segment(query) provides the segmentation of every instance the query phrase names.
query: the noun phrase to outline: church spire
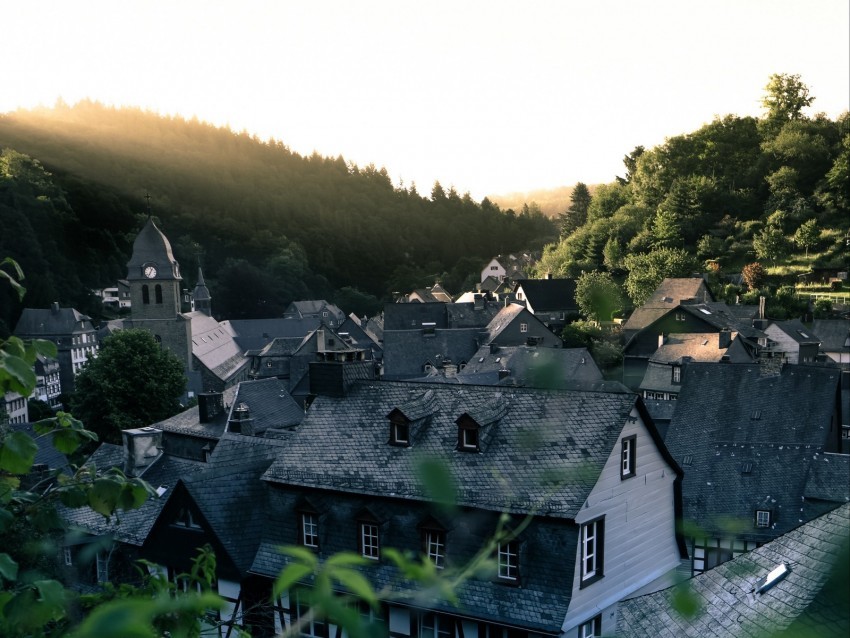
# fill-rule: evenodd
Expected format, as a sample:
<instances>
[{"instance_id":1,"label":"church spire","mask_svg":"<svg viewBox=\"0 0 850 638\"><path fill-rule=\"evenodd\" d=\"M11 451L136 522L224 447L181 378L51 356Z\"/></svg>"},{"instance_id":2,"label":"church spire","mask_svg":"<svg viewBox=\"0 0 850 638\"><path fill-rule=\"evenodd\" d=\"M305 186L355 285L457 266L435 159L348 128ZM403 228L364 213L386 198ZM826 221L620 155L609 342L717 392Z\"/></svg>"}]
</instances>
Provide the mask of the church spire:
<instances>
[{"instance_id":1,"label":"church spire","mask_svg":"<svg viewBox=\"0 0 850 638\"><path fill-rule=\"evenodd\" d=\"M201 267L199 262L198 269L198 276L196 285L193 292L194 309L203 313L208 316L211 316L211 295L205 283Z\"/></svg>"}]
</instances>

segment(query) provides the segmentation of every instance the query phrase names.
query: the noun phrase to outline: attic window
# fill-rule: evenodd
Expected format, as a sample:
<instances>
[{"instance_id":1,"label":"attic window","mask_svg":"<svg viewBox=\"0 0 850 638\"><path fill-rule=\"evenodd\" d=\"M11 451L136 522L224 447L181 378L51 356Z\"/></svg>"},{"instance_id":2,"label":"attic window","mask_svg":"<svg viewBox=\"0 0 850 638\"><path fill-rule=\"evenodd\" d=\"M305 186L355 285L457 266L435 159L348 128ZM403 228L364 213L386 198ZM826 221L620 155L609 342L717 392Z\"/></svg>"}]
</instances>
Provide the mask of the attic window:
<instances>
[{"instance_id":1,"label":"attic window","mask_svg":"<svg viewBox=\"0 0 850 638\"><path fill-rule=\"evenodd\" d=\"M675 384L681 383L681 366L672 366L672 383L677 383Z\"/></svg>"},{"instance_id":2,"label":"attic window","mask_svg":"<svg viewBox=\"0 0 850 638\"><path fill-rule=\"evenodd\" d=\"M771 521L771 514L769 510L756 510L755 517L755 526L758 528L766 528L770 527Z\"/></svg>"},{"instance_id":3,"label":"attic window","mask_svg":"<svg viewBox=\"0 0 850 638\"><path fill-rule=\"evenodd\" d=\"M522 333L526 333L528 330L528 323L523 322L521 323L520 324L520 332Z\"/></svg>"},{"instance_id":4,"label":"attic window","mask_svg":"<svg viewBox=\"0 0 850 638\"><path fill-rule=\"evenodd\" d=\"M394 418L390 424L390 438L389 442L391 445L402 446L406 447L410 445L410 430L409 423L402 418Z\"/></svg>"},{"instance_id":5,"label":"attic window","mask_svg":"<svg viewBox=\"0 0 850 638\"><path fill-rule=\"evenodd\" d=\"M686 313L682 312L677 312L676 314L675 312L675 317L676 321L683 322L686 320Z\"/></svg>"},{"instance_id":6,"label":"attic window","mask_svg":"<svg viewBox=\"0 0 850 638\"><path fill-rule=\"evenodd\" d=\"M752 412L751 416L751 420L760 420L761 418L761 410L757 409Z\"/></svg>"},{"instance_id":7,"label":"attic window","mask_svg":"<svg viewBox=\"0 0 850 638\"><path fill-rule=\"evenodd\" d=\"M798 332L802 337L807 339L810 338L806 333L802 331L798 331Z\"/></svg>"},{"instance_id":8,"label":"attic window","mask_svg":"<svg viewBox=\"0 0 850 638\"><path fill-rule=\"evenodd\" d=\"M746 462L742 464L741 469L741 473L745 475L750 475L752 472L753 467L753 463L749 462Z\"/></svg>"},{"instance_id":9,"label":"attic window","mask_svg":"<svg viewBox=\"0 0 850 638\"><path fill-rule=\"evenodd\" d=\"M699 308L699 311L706 315L711 315L712 313L708 310L704 308Z\"/></svg>"},{"instance_id":10,"label":"attic window","mask_svg":"<svg viewBox=\"0 0 850 638\"><path fill-rule=\"evenodd\" d=\"M435 335L436 323L432 322L423 322L422 326L423 328L423 334L428 335Z\"/></svg>"},{"instance_id":11,"label":"attic window","mask_svg":"<svg viewBox=\"0 0 850 638\"><path fill-rule=\"evenodd\" d=\"M472 452L476 452L480 451L480 439L479 435L480 425L473 419L465 415L457 420L458 428L458 444L457 449L461 451Z\"/></svg>"},{"instance_id":12,"label":"attic window","mask_svg":"<svg viewBox=\"0 0 850 638\"><path fill-rule=\"evenodd\" d=\"M682 465L685 466L691 466L693 461L693 455L688 454L683 457Z\"/></svg>"}]
</instances>

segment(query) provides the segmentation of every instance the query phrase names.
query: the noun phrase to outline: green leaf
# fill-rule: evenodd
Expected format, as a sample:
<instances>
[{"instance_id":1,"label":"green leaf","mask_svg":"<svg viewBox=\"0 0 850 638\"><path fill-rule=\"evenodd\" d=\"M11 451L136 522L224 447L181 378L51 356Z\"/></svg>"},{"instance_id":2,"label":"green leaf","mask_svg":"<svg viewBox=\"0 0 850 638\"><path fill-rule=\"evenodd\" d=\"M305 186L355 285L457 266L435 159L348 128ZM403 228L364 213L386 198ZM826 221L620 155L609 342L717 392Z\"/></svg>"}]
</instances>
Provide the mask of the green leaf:
<instances>
[{"instance_id":1,"label":"green leaf","mask_svg":"<svg viewBox=\"0 0 850 638\"><path fill-rule=\"evenodd\" d=\"M693 618L700 612L701 608L700 601L690 588L686 586L682 586L674 588L672 599L672 605L675 611L683 617L689 619Z\"/></svg>"},{"instance_id":2,"label":"green leaf","mask_svg":"<svg viewBox=\"0 0 850 638\"><path fill-rule=\"evenodd\" d=\"M273 591L275 597L288 590L302 579L313 573L313 569L307 565L300 563L294 563L287 566L278 576L274 584Z\"/></svg>"},{"instance_id":3,"label":"green leaf","mask_svg":"<svg viewBox=\"0 0 850 638\"><path fill-rule=\"evenodd\" d=\"M282 546L277 549L282 554L287 555L311 567L311 570L315 570L318 565L318 560L315 554L311 551L303 547L297 546Z\"/></svg>"},{"instance_id":4,"label":"green leaf","mask_svg":"<svg viewBox=\"0 0 850 638\"><path fill-rule=\"evenodd\" d=\"M335 579L349 590L355 596L368 603L374 608L378 605L379 601L376 593L366 577L361 573L351 569L343 568L337 568L330 572L331 577Z\"/></svg>"},{"instance_id":5,"label":"green leaf","mask_svg":"<svg viewBox=\"0 0 850 638\"><path fill-rule=\"evenodd\" d=\"M420 478L432 500L443 506L453 506L456 501L456 485L450 470L444 462L438 459L424 458L419 461L417 469Z\"/></svg>"},{"instance_id":6,"label":"green leaf","mask_svg":"<svg viewBox=\"0 0 850 638\"><path fill-rule=\"evenodd\" d=\"M369 564L373 562L354 552L339 552L329 557L325 563L325 567L338 567L357 566Z\"/></svg>"},{"instance_id":7,"label":"green leaf","mask_svg":"<svg viewBox=\"0 0 850 638\"><path fill-rule=\"evenodd\" d=\"M6 382L11 390L23 396L29 396L36 385L36 376L32 366L21 358L16 356L11 356L4 353L0 353L0 368L6 375Z\"/></svg>"},{"instance_id":8,"label":"green leaf","mask_svg":"<svg viewBox=\"0 0 850 638\"><path fill-rule=\"evenodd\" d=\"M57 358L57 345L51 341L42 339L34 339L32 343L36 351L43 356L50 358Z\"/></svg>"},{"instance_id":9,"label":"green leaf","mask_svg":"<svg viewBox=\"0 0 850 638\"><path fill-rule=\"evenodd\" d=\"M89 491L88 498L89 504L92 509L101 514L108 517L115 511L120 497L122 488L121 484L110 478L102 477L95 480Z\"/></svg>"},{"instance_id":10,"label":"green leaf","mask_svg":"<svg viewBox=\"0 0 850 638\"><path fill-rule=\"evenodd\" d=\"M87 504L89 499L87 491L82 486L76 485L62 487L59 491L59 498L61 503L67 507L77 509Z\"/></svg>"},{"instance_id":11,"label":"green leaf","mask_svg":"<svg viewBox=\"0 0 850 638\"><path fill-rule=\"evenodd\" d=\"M5 504L10 501L14 493L14 491L18 489L20 485L20 479L12 476L0 476L0 503Z\"/></svg>"},{"instance_id":12,"label":"green leaf","mask_svg":"<svg viewBox=\"0 0 850 638\"><path fill-rule=\"evenodd\" d=\"M17 579L18 569L18 565L8 554L0 553L0 576L9 581L14 581Z\"/></svg>"},{"instance_id":13,"label":"green leaf","mask_svg":"<svg viewBox=\"0 0 850 638\"><path fill-rule=\"evenodd\" d=\"M78 433L70 430L60 430L55 432L52 438L53 445L56 450L64 454L71 454L77 450L82 445L83 441Z\"/></svg>"},{"instance_id":14,"label":"green leaf","mask_svg":"<svg viewBox=\"0 0 850 638\"><path fill-rule=\"evenodd\" d=\"M0 508L0 532L2 532L6 529L10 522L14 520L13 514L4 508Z\"/></svg>"},{"instance_id":15,"label":"green leaf","mask_svg":"<svg viewBox=\"0 0 850 638\"><path fill-rule=\"evenodd\" d=\"M24 474L28 472L32 466L38 449L37 445L30 436L22 432L15 431L7 435L0 446L0 470L4 470L13 474Z\"/></svg>"},{"instance_id":16,"label":"green leaf","mask_svg":"<svg viewBox=\"0 0 850 638\"><path fill-rule=\"evenodd\" d=\"M151 623L152 602L135 599L113 601L96 607L90 615L84 621L76 633L76 638L156 638L157 634Z\"/></svg>"}]
</instances>

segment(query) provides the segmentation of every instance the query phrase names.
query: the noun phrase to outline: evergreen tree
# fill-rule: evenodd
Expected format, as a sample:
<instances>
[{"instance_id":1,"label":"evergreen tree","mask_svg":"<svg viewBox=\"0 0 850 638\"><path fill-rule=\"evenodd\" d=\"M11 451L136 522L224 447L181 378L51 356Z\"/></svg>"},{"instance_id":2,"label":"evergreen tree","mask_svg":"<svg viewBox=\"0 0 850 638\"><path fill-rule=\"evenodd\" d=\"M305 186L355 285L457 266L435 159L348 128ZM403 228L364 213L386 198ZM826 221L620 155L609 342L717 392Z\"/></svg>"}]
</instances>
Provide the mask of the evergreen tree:
<instances>
[{"instance_id":1,"label":"evergreen tree","mask_svg":"<svg viewBox=\"0 0 850 638\"><path fill-rule=\"evenodd\" d=\"M568 209L559 216L560 233L562 237L566 237L570 235L577 229L586 223L588 210L592 199L590 192L586 184L578 182L572 192L570 199L571 203Z\"/></svg>"}]
</instances>

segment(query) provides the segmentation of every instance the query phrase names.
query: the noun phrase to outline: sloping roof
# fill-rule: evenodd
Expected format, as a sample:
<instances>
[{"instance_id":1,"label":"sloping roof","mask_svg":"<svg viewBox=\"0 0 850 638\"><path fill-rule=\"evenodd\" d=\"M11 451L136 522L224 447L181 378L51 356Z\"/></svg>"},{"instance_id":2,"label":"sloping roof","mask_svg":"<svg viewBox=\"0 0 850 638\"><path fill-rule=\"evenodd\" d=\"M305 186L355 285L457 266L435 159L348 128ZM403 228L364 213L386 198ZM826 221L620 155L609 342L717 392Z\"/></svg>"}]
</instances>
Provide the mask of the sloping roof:
<instances>
[{"instance_id":1,"label":"sloping roof","mask_svg":"<svg viewBox=\"0 0 850 638\"><path fill-rule=\"evenodd\" d=\"M275 455L285 442L273 439L242 436L226 433L210 458L206 469L183 478L183 483L236 567L244 574L251 566L266 524L268 506L267 487L259 478L272 462Z\"/></svg>"},{"instance_id":2,"label":"sloping roof","mask_svg":"<svg viewBox=\"0 0 850 638\"><path fill-rule=\"evenodd\" d=\"M232 386L224 390L222 399L225 407L222 412L214 417L207 423L200 423L199 405L196 405L162 421L153 424L153 427L167 432L212 440L218 440L224 432L228 416L227 406L231 405L238 386Z\"/></svg>"},{"instance_id":3,"label":"sloping roof","mask_svg":"<svg viewBox=\"0 0 850 638\"><path fill-rule=\"evenodd\" d=\"M809 464L809 471L804 490L804 497L808 499L815 499L834 502L845 502L849 500L848 487L850 483L850 454L825 453L819 455Z\"/></svg>"},{"instance_id":4,"label":"sloping roof","mask_svg":"<svg viewBox=\"0 0 850 638\"><path fill-rule=\"evenodd\" d=\"M839 383L839 371L833 368L786 365L779 375L764 376L758 365L691 363L683 368L682 387L665 440L670 452L685 471L683 494L685 518L712 532L729 533L723 519L735 518L745 523L742 535L763 540L785 532L821 513L823 505L802 499L809 468L837 440L831 424ZM753 527L752 520L756 508L773 510L773 525L768 529Z\"/></svg>"},{"instance_id":5,"label":"sloping roof","mask_svg":"<svg viewBox=\"0 0 850 638\"><path fill-rule=\"evenodd\" d=\"M682 362L683 357L690 357L692 361L713 362L718 362L726 352L727 348L720 348L720 333L671 333L665 337L665 343L657 349L650 358L650 362L667 363Z\"/></svg>"},{"instance_id":6,"label":"sloping roof","mask_svg":"<svg viewBox=\"0 0 850 638\"><path fill-rule=\"evenodd\" d=\"M572 279L516 279L514 286L514 292L521 287L525 295L535 312L557 311L562 312L578 312L578 307L575 300L576 280Z\"/></svg>"},{"instance_id":7,"label":"sloping roof","mask_svg":"<svg viewBox=\"0 0 850 638\"><path fill-rule=\"evenodd\" d=\"M414 330L388 330L384 332L383 356L384 368L384 377L390 379L399 379L420 377L423 373L423 365L428 362L435 366L441 360L449 359L456 364L466 361L476 352L481 331L477 328L462 328L460 329L436 329L433 334L424 334L422 329ZM424 304L402 304L412 306L424 306Z\"/></svg>"},{"instance_id":8,"label":"sloping roof","mask_svg":"<svg viewBox=\"0 0 850 638\"><path fill-rule=\"evenodd\" d=\"M524 312L533 317L533 315L528 311L524 305L512 303L501 309L486 326L486 337L484 343L489 343L498 338L499 334L507 328L518 316Z\"/></svg>"},{"instance_id":9,"label":"sloping roof","mask_svg":"<svg viewBox=\"0 0 850 638\"><path fill-rule=\"evenodd\" d=\"M304 417L304 412L291 396L282 382L275 378L269 378L253 381L245 381L240 383L232 404L236 406L243 403L248 406L253 423L254 434L260 435L270 428L289 428L298 425Z\"/></svg>"},{"instance_id":10,"label":"sloping roof","mask_svg":"<svg viewBox=\"0 0 850 638\"><path fill-rule=\"evenodd\" d=\"M813 330L805 327L799 319L792 320L771 322L771 325L779 329L799 344L819 344L820 340Z\"/></svg>"},{"instance_id":11,"label":"sloping roof","mask_svg":"<svg viewBox=\"0 0 850 638\"><path fill-rule=\"evenodd\" d=\"M621 638L656 637L733 638L738 637L797 636L801 633L778 633L795 629L795 621L806 622L805 626L817 628L812 636L845 637L850 626L850 611L841 589L826 586L832 575L846 579L849 570L847 540L850 535L850 505L843 505L757 549L740 556L673 588L620 602L616 636ZM763 593L756 592L759 581L782 563L791 569L785 578ZM676 612L676 600L693 600L699 608L692 618ZM821 605L825 598L832 604ZM830 612L826 618L820 613L824 611Z\"/></svg>"},{"instance_id":12,"label":"sloping roof","mask_svg":"<svg viewBox=\"0 0 850 638\"><path fill-rule=\"evenodd\" d=\"M178 271L174 268L175 260L170 243L149 216L144 226L136 237L134 241L131 257L127 264L130 278L142 278L141 267L148 262L156 262L161 270L156 278L166 277L180 279Z\"/></svg>"},{"instance_id":13,"label":"sloping roof","mask_svg":"<svg viewBox=\"0 0 850 638\"><path fill-rule=\"evenodd\" d=\"M221 326L228 326L238 344L243 351L249 351L260 350L274 338L293 338L298 337L302 338L321 325L321 317L308 317L303 319L295 318L284 318L237 320L222 321Z\"/></svg>"},{"instance_id":14,"label":"sloping roof","mask_svg":"<svg viewBox=\"0 0 850 638\"><path fill-rule=\"evenodd\" d=\"M459 505L525 513L536 507L553 517L573 518L591 490L637 398L629 393L564 392L472 386L386 382L356 382L344 399L317 396L300 427L266 473L265 480L368 494L391 494L416 500L427 500L416 470L416 459L423 455L443 462L462 488L458 494ZM491 403L499 395L507 402L507 411L498 422L490 426L498 429L485 455L456 452L458 416ZM387 445L389 423L384 416L429 390L434 393L434 410L419 441L411 448ZM547 472L576 472L576 479L555 488L547 483Z\"/></svg>"},{"instance_id":15,"label":"sloping roof","mask_svg":"<svg viewBox=\"0 0 850 638\"><path fill-rule=\"evenodd\" d=\"M244 352L235 339L235 334L230 325L226 323L220 323L202 312L196 311L184 315L191 320L192 334L192 352L195 358L219 379L226 381L236 374L249 364L249 359L245 357Z\"/></svg>"},{"instance_id":16,"label":"sloping roof","mask_svg":"<svg viewBox=\"0 0 850 638\"><path fill-rule=\"evenodd\" d=\"M696 299L700 291L700 287L704 285L704 279L700 278L665 278L645 303L634 311L624 324L623 329L627 331L641 330L662 316L668 311L679 306L682 300L689 299ZM708 300L700 299L704 302Z\"/></svg>"},{"instance_id":17,"label":"sloping roof","mask_svg":"<svg viewBox=\"0 0 850 638\"><path fill-rule=\"evenodd\" d=\"M815 319L813 323L811 331L821 339L821 344L820 349L825 352L850 352L850 321L845 319L831 320L819 320Z\"/></svg>"},{"instance_id":18,"label":"sloping roof","mask_svg":"<svg viewBox=\"0 0 850 638\"><path fill-rule=\"evenodd\" d=\"M90 317L82 314L73 308L62 308L42 309L24 308L15 329L14 334L23 337L34 337L54 335L61 335L94 330Z\"/></svg>"},{"instance_id":19,"label":"sloping roof","mask_svg":"<svg viewBox=\"0 0 850 638\"><path fill-rule=\"evenodd\" d=\"M476 352L462 371L458 373L459 377L468 378L474 375L477 379L485 378L479 375L488 375L492 380L490 384L499 382L499 371L507 370L511 384L528 387L574 389L576 383L591 383L604 380L600 370L586 348L544 348L524 346L500 347L493 352L489 346L484 346Z\"/></svg>"},{"instance_id":20,"label":"sloping roof","mask_svg":"<svg viewBox=\"0 0 850 638\"><path fill-rule=\"evenodd\" d=\"M179 479L203 468L205 463L163 455L140 476L155 488L166 487L165 493L160 497L152 496L138 509L119 512L108 519L87 506L79 508L58 507L61 517L72 527L80 529L92 535L111 535L119 541L138 546L143 544ZM103 443L90 458L88 463L94 463L99 470L106 470L114 467L123 468L123 446Z\"/></svg>"},{"instance_id":21,"label":"sloping roof","mask_svg":"<svg viewBox=\"0 0 850 638\"><path fill-rule=\"evenodd\" d=\"M70 468L70 466L67 458L63 453L59 452L53 444L52 436L40 436L36 434L32 423L10 423L6 425L10 430L24 433L33 439L37 446L37 450L35 455L34 464L45 464L49 470L59 470L64 472Z\"/></svg>"}]
</instances>

